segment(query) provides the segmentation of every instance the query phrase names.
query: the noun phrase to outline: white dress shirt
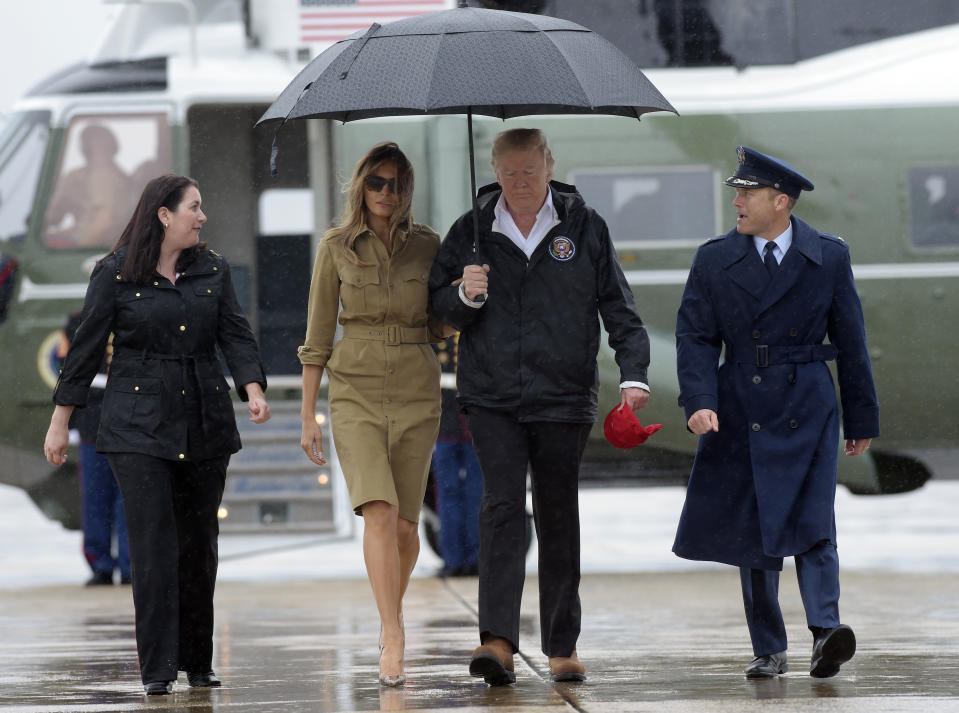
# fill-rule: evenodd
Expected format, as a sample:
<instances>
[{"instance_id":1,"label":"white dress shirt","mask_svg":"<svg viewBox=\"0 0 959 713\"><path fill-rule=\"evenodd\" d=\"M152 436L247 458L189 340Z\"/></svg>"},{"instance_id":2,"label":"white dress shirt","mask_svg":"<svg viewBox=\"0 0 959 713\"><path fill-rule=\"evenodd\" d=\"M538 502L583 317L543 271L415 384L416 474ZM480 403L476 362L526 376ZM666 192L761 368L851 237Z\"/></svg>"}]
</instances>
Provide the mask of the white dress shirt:
<instances>
[{"instance_id":1,"label":"white dress shirt","mask_svg":"<svg viewBox=\"0 0 959 713\"><path fill-rule=\"evenodd\" d=\"M778 264L781 264L783 258L790 247L793 239L793 231L791 221L786 230L772 241L775 245L772 252ZM753 236L754 240L754 244L762 260L764 257L764 248L769 241L764 238Z\"/></svg>"}]
</instances>

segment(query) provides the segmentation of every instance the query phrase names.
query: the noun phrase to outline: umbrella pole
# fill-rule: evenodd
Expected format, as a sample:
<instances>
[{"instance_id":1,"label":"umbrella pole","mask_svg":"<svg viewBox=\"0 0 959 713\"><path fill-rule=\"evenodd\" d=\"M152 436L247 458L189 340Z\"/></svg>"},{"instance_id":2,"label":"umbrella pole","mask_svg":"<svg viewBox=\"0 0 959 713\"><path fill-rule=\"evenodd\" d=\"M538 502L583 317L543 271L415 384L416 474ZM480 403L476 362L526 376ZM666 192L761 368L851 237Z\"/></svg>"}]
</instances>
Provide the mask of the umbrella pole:
<instances>
[{"instance_id":1,"label":"umbrella pole","mask_svg":"<svg viewBox=\"0 0 959 713\"><path fill-rule=\"evenodd\" d=\"M479 234L479 228L478 224L479 212L476 187L474 153L472 111L468 109L467 114L468 136L470 175L473 221L473 254L474 264L478 265L482 264L479 258L478 252ZM485 302L487 295L485 294L475 296L474 302Z\"/></svg>"}]
</instances>

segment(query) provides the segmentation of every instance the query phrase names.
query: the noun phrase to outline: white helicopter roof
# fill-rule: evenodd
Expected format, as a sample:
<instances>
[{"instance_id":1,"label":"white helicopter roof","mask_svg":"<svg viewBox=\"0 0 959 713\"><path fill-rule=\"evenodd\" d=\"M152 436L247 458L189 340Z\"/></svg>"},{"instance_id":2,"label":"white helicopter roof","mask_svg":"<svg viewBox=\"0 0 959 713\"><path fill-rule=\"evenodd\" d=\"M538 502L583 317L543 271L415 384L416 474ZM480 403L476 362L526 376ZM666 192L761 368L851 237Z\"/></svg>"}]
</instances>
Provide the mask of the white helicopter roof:
<instances>
[{"instance_id":1,"label":"white helicopter roof","mask_svg":"<svg viewBox=\"0 0 959 713\"><path fill-rule=\"evenodd\" d=\"M727 67L648 70L646 74L682 115L721 112L789 111L921 105L953 105L959 102L959 82L954 74L959 62L959 23L856 46L788 65L757 66L741 69Z\"/></svg>"},{"instance_id":2,"label":"white helicopter roof","mask_svg":"<svg viewBox=\"0 0 959 713\"><path fill-rule=\"evenodd\" d=\"M756 66L742 69L731 67L654 69L645 73L682 115L723 112L792 111L922 105L953 105L959 102L959 87L952 70L959 65L959 23L852 47L789 65ZM158 99L171 100L183 111L194 102L272 102L305 63L294 59L291 54L249 48L242 19L227 10L231 4L209 0L198 0L198 5L207 12L196 25L194 38L183 17L169 14L173 9L149 5L122 6L116 21L106 30L102 44L91 59L95 63L165 58L165 89L140 93L127 91L122 101L126 104ZM54 90L41 92L44 96L20 101L20 108L69 104L76 100ZM117 101L117 92L106 83L100 89L83 91L87 101Z\"/></svg>"}]
</instances>

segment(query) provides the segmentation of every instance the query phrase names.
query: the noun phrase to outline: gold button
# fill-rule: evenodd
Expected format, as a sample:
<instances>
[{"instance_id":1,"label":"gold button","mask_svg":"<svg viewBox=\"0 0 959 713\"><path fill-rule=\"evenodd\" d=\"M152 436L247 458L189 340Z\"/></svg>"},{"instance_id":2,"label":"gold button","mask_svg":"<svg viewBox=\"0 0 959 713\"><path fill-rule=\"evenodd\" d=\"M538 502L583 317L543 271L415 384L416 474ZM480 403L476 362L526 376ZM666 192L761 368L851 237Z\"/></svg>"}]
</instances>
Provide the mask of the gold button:
<instances>
[{"instance_id":1,"label":"gold button","mask_svg":"<svg viewBox=\"0 0 959 713\"><path fill-rule=\"evenodd\" d=\"M186 328L185 325L180 325L179 329L181 332L185 331Z\"/></svg>"},{"instance_id":2,"label":"gold button","mask_svg":"<svg viewBox=\"0 0 959 713\"><path fill-rule=\"evenodd\" d=\"M218 267L214 266L213 269L215 271L219 270L218 269Z\"/></svg>"},{"instance_id":3,"label":"gold button","mask_svg":"<svg viewBox=\"0 0 959 713\"><path fill-rule=\"evenodd\" d=\"M138 292L136 293L135 294L136 297L140 297L142 293Z\"/></svg>"},{"instance_id":4,"label":"gold button","mask_svg":"<svg viewBox=\"0 0 959 713\"><path fill-rule=\"evenodd\" d=\"M183 460L185 457L185 455L181 453L178 456L179 459Z\"/></svg>"},{"instance_id":5,"label":"gold button","mask_svg":"<svg viewBox=\"0 0 959 713\"><path fill-rule=\"evenodd\" d=\"M121 280L121 275L119 274L117 274L116 277L117 280Z\"/></svg>"},{"instance_id":6,"label":"gold button","mask_svg":"<svg viewBox=\"0 0 959 713\"><path fill-rule=\"evenodd\" d=\"M158 281L154 281L153 284L154 286L158 286Z\"/></svg>"},{"instance_id":7,"label":"gold button","mask_svg":"<svg viewBox=\"0 0 959 713\"><path fill-rule=\"evenodd\" d=\"M219 391L219 386L216 386L216 391Z\"/></svg>"},{"instance_id":8,"label":"gold button","mask_svg":"<svg viewBox=\"0 0 959 713\"><path fill-rule=\"evenodd\" d=\"M184 395L185 395L186 391L185 393L185 389L183 390L181 390L181 394Z\"/></svg>"},{"instance_id":9,"label":"gold button","mask_svg":"<svg viewBox=\"0 0 959 713\"><path fill-rule=\"evenodd\" d=\"M207 293L210 294L211 294L212 290L208 289L207 288Z\"/></svg>"},{"instance_id":10,"label":"gold button","mask_svg":"<svg viewBox=\"0 0 959 713\"><path fill-rule=\"evenodd\" d=\"M139 391L139 386L135 386L134 389L134 391Z\"/></svg>"}]
</instances>

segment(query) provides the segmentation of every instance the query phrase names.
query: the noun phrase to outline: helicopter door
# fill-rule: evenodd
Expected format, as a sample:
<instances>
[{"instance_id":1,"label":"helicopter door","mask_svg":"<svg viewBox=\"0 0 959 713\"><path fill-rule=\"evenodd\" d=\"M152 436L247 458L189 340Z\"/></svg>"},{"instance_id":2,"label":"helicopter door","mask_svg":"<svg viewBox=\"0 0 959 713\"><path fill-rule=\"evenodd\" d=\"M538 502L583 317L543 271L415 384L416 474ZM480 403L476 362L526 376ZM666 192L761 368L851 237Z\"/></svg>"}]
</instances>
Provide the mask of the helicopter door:
<instances>
[{"instance_id":1,"label":"helicopter door","mask_svg":"<svg viewBox=\"0 0 959 713\"><path fill-rule=\"evenodd\" d=\"M290 123L279 135L279 176L270 176L269 159L274 133L253 128L268 104L196 104L187 111L190 174L199 181L208 222L204 228L205 241L229 260L236 294L257 335L267 378L272 417L266 425L253 426L239 403L237 422L244 448L231 458L219 516L222 533L313 533L335 537L349 532L353 522L342 479L336 476L335 452L331 452L329 465L319 468L307 460L300 447L300 368L295 349L305 335L307 302L311 272L314 202L305 122ZM317 403L326 444L332 443L325 401Z\"/></svg>"}]
</instances>

